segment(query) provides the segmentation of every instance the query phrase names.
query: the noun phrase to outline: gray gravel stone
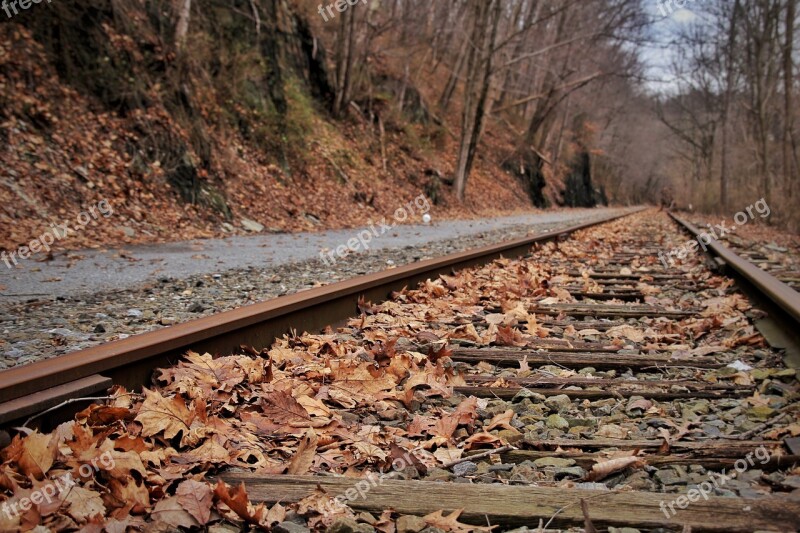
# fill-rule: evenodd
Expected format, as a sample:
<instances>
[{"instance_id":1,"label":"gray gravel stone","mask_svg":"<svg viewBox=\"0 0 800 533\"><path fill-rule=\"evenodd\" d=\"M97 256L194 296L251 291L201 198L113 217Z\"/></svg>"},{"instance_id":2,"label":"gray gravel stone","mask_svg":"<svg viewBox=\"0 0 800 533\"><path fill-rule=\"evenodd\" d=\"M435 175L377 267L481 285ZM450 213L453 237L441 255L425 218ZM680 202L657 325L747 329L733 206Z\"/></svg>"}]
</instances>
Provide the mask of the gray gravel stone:
<instances>
[{"instance_id":1,"label":"gray gravel stone","mask_svg":"<svg viewBox=\"0 0 800 533\"><path fill-rule=\"evenodd\" d=\"M572 406L572 402L569 396L563 394L550 397L545 399L545 405L553 411L558 412L562 412L568 410Z\"/></svg>"},{"instance_id":2,"label":"gray gravel stone","mask_svg":"<svg viewBox=\"0 0 800 533\"><path fill-rule=\"evenodd\" d=\"M574 466L576 464L575 460L568 458L548 457L538 458L539 459L534 460L534 464L538 467L552 467L565 468Z\"/></svg>"},{"instance_id":3,"label":"gray gravel stone","mask_svg":"<svg viewBox=\"0 0 800 533\"><path fill-rule=\"evenodd\" d=\"M478 465L471 461L466 461L457 464L452 467L453 474L458 477L462 477L474 474L478 471Z\"/></svg>"},{"instance_id":4,"label":"gray gravel stone","mask_svg":"<svg viewBox=\"0 0 800 533\"><path fill-rule=\"evenodd\" d=\"M574 479L581 479L586 476L586 472L582 467L574 466L576 467L561 468L557 468L555 471L554 476L557 481L565 478Z\"/></svg>"},{"instance_id":5,"label":"gray gravel stone","mask_svg":"<svg viewBox=\"0 0 800 533\"><path fill-rule=\"evenodd\" d=\"M546 422L547 427L554 429L565 429L569 428L569 424L567 420L556 414L554 414L547 417Z\"/></svg>"}]
</instances>

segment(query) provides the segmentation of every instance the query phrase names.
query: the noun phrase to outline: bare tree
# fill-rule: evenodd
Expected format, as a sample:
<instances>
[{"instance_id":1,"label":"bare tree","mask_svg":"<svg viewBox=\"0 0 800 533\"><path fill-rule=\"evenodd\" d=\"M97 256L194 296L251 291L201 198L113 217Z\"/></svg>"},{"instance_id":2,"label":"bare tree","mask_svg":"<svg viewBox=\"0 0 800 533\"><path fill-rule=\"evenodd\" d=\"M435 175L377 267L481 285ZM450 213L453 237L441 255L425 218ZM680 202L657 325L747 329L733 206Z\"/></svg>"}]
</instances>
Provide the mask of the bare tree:
<instances>
[{"instance_id":1,"label":"bare tree","mask_svg":"<svg viewBox=\"0 0 800 533\"><path fill-rule=\"evenodd\" d=\"M492 78L492 59L497 36L497 31L501 10L501 0L474 0L474 24L471 36L464 101L461 137L455 175L456 196L460 202L464 200L466 185L473 163L476 149L482 129Z\"/></svg>"},{"instance_id":2,"label":"bare tree","mask_svg":"<svg viewBox=\"0 0 800 533\"><path fill-rule=\"evenodd\" d=\"M189 26L191 12L192 0L176 0L176 4L178 15L175 31L175 39L176 47L179 51L184 49Z\"/></svg>"}]
</instances>

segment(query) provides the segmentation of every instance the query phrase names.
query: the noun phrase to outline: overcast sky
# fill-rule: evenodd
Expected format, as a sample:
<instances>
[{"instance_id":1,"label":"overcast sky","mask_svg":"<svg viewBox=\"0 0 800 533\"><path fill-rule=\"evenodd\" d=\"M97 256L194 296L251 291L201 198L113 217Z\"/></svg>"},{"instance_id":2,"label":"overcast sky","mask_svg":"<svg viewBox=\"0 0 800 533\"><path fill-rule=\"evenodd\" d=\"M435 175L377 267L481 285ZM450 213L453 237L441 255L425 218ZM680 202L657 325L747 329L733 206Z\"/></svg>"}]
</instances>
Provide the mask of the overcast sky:
<instances>
[{"instance_id":1,"label":"overcast sky","mask_svg":"<svg viewBox=\"0 0 800 533\"><path fill-rule=\"evenodd\" d=\"M674 79L670 72L670 64L673 58L674 46L670 43L677 30L682 26L696 20L697 16L691 9L696 0L686 0L684 8L678 9L673 6L670 13L670 6L664 5L668 0L645 0L645 7L654 21L651 30L651 36L652 44L643 46L639 55L647 66L647 75L651 80L647 85L653 92L672 92L675 88Z\"/></svg>"}]
</instances>

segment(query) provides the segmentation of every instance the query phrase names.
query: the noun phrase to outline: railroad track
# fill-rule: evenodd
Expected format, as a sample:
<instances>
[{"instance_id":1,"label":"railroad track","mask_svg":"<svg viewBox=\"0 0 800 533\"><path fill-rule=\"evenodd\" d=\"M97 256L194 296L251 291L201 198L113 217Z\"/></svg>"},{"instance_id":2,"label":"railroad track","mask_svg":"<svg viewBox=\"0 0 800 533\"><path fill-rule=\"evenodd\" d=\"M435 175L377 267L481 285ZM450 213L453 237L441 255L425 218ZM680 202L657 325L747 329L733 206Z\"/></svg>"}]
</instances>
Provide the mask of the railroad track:
<instances>
[{"instance_id":1,"label":"railroad track","mask_svg":"<svg viewBox=\"0 0 800 533\"><path fill-rule=\"evenodd\" d=\"M797 244L790 241L785 244L785 248L774 243L765 242L758 239L759 231L753 235L743 238L732 233L726 234L721 240L725 246L739 256L796 290L800 290L800 267L797 263L797 259L800 248ZM698 229L707 231L706 227L699 227Z\"/></svg>"},{"instance_id":2,"label":"railroad track","mask_svg":"<svg viewBox=\"0 0 800 533\"><path fill-rule=\"evenodd\" d=\"M668 269L661 266L657 254L686 240L665 214L654 210L619 220L435 260L315 290L0 373L0 419L8 428L50 409L27 425L44 422L43 431L79 406L76 422L59 428L43 447L41 433L13 440L3 466L29 490L25 474L41 481L47 462L52 475L80 466L105 451L119 462L84 479L84 493L119 527L201 527L220 520L299 533L305 527L338 531L461 531L484 527L587 531L626 527L650 531L794 531L800 524L800 470L798 383L796 371L783 363L784 353L764 343L779 326L767 321L764 337L756 327L765 314L748 303L727 278L714 273L695 255ZM748 291L771 303L769 319L797 324L798 293L753 270L719 245L711 247ZM66 495L58 511L41 512L26 523L81 525L92 517ZM108 394L110 398L88 405L64 401ZM222 484L210 488L199 480L211 474ZM781 338L791 363L791 338ZM126 392L147 384L144 394Z\"/></svg>"}]
</instances>

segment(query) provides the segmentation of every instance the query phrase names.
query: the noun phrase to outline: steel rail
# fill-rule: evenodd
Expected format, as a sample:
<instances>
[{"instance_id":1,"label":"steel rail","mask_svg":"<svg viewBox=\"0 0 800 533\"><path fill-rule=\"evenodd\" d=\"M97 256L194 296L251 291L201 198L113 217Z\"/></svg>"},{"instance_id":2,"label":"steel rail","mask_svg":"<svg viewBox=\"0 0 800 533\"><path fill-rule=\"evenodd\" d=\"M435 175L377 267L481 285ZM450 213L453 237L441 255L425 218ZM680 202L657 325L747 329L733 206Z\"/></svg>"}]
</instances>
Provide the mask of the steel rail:
<instances>
[{"instance_id":1,"label":"steel rail","mask_svg":"<svg viewBox=\"0 0 800 533\"><path fill-rule=\"evenodd\" d=\"M781 308L784 312L790 316L796 324L800 324L800 293L750 262L740 257L731 250L709 235L706 246L713 254L718 257L771 301ZM699 238L702 231L688 221L671 212L670 216L696 238Z\"/></svg>"},{"instance_id":2,"label":"steel rail","mask_svg":"<svg viewBox=\"0 0 800 533\"><path fill-rule=\"evenodd\" d=\"M266 347L292 328L314 331L342 322L355 313L360 296L374 302L384 301L390 293L444 273L486 263L501 256L518 257L528 253L532 245L560 238L576 231L612 221L642 211L644 207L549 232L453 254L367 275L223 312L166 328L138 335L0 372L0 424L7 426L28 416L56 406L67 400L105 390L110 382L135 390L150 382L153 369L173 364L189 350L228 355L242 345Z\"/></svg>"}]
</instances>

